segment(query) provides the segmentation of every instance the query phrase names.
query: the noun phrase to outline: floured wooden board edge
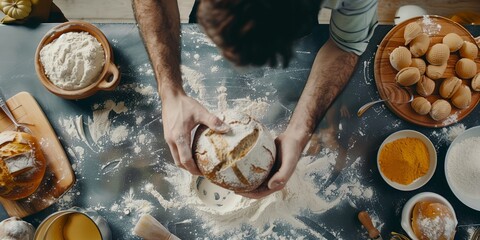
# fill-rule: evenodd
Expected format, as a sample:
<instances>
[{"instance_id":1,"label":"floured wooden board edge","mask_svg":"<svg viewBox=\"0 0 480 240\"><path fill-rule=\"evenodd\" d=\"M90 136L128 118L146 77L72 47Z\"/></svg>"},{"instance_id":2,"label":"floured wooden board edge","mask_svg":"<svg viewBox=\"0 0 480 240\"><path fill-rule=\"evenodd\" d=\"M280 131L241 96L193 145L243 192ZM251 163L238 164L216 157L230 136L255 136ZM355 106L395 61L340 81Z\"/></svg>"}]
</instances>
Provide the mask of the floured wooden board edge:
<instances>
[{"instance_id":1,"label":"floured wooden board edge","mask_svg":"<svg viewBox=\"0 0 480 240\"><path fill-rule=\"evenodd\" d=\"M16 216L22 218L40 211L52 205L65 193L72 187L75 181L75 174L64 150L53 129L45 115L33 96L26 92L21 92L7 100L7 104L17 121L27 125L32 131L33 135L37 138L47 162L47 167L45 175L38 189L30 196L24 199L13 201L0 198L0 202L9 216ZM3 112L0 112L0 131L14 130L14 125Z\"/></svg>"}]
</instances>

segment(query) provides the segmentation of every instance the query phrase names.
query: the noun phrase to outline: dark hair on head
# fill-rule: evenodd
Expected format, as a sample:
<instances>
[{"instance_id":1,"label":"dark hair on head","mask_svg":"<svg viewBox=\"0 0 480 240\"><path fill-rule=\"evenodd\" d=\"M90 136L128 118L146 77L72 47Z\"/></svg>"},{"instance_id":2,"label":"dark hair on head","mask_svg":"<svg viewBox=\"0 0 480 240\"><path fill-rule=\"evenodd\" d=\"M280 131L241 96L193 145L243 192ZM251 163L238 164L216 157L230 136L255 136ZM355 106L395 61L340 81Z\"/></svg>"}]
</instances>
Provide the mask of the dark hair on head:
<instances>
[{"instance_id":1,"label":"dark hair on head","mask_svg":"<svg viewBox=\"0 0 480 240\"><path fill-rule=\"evenodd\" d=\"M212 41L222 50L224 56L237 65L242 66L252 65L259 66L267 64L271 66L277 66L280 62L286 68L293 54L293 44L295 40L309 32L316 23L321 0L201 0L197 13L198 21Z\"/></svg>"}]
</instances>

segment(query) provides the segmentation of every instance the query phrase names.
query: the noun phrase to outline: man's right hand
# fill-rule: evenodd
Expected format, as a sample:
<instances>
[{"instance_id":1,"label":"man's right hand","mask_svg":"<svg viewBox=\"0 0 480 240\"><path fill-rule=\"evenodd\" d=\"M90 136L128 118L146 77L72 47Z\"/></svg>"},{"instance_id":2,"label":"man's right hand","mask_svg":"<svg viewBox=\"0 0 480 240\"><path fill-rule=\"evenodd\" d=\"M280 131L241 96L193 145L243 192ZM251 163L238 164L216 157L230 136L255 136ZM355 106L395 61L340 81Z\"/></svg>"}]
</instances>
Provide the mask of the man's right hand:
<instances>
[{"instance_id":1,"label":"man's right hand","mask_svg":"<svg viewBox=\"0 0 480 240\"><path fill-rule=\"evenodd\" d=\"M197 101L183 93L181 93L162 98L162 114L164 133L165 138L176 165L186 170L195 175L202 175L192 157L191 140L192 131L197 125L202 124L219 133L225 133L229 131L230 127L217 117L211 113Z\"/></svg>"}]
</instances>

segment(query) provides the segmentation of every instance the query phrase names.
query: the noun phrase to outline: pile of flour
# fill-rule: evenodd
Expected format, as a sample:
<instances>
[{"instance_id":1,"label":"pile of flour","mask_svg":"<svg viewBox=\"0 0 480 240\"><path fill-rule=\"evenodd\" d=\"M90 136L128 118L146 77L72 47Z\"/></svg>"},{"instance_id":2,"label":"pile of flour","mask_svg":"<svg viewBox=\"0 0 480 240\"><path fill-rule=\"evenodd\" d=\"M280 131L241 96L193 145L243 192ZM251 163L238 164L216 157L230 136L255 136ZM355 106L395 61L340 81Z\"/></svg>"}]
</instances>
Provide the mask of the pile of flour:
<instances>
[{"instance_id":1,"label":"pile of flour","mask_svg":"<svg viewBox=\"0 0 480 240\"><path fill-rule=\"evenodd\" d=\"M299 217L305 214L321 214L339 205L349 198L354 206L357 200L365 200L372 201L374 193L372 188L360 184L358 169L361 169L361 159L357 159L350 167L346 168L346 178L340 185L332 184L321 194L319 182L324 181L331 173L337 154L334 152L330 152L321 157L311 156L301 157L296 170L284 189L259 200L242 197L231 192L218 190L213 184L205 186L198 181L198 177L194 176L183 170L171 165L166 165L164 170L167 174L166 181L173 187L172 195L166 197L157 191L152 183L147 183L143 190L155 197L163 208L176 214L180 209L189 209L201 220L202 228L214 239L226 239L230 236L257 236L258 238L270 236L274 239L288 239L295 238L300 232L305 233L316 239L323 239L323 235L306 225ZM283 233L280 226L289 226L291 230ZM341 232L330 232L340 239ZM380 228L378 219L374 218L374 224ZM208 200L207 194L216 197ZM318 222L321 226L325 227L324 223Z\"/></svg>"},{"instance_id":2,"label":"pile of flour","mask_svg":"<svg viewBox=\"0 0 480 240\"><path fill-rule=\"evenodd\" d=\"M467 195L471 198L480 199L480 188L479 190L480 182L480 150L478 147L480 143L480 137L472 137L464 140L453 146L450 150L448 156L449 160L447 163L446 173L449 178L450 176L451 183L456 189L460 190L463 194Z\"/></svg>"},{"instance_id":3,"label":"pile of flour","mask_svg":"<svg viewBox=\"0 0 480 240\"><path fill-rule=\"evenodd\" d=\"M103 48L96 38L85 32L69 32L62 35L51 43L43 47L40 53L40 60L44 68L45 73L51 82L55 85L66 90L76 90L87 86L91 84L101 72L105 63L105 54Z\"/></svg>"}]
</instances>

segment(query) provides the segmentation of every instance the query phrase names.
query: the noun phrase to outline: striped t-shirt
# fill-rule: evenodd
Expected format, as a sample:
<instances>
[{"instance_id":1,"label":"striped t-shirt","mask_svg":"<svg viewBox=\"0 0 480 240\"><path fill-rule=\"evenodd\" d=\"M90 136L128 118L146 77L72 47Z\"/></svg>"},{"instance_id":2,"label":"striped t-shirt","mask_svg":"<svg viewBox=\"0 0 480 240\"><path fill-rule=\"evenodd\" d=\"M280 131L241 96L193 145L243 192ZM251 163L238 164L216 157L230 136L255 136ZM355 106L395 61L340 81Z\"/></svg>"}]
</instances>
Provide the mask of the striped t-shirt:
<instances>
[{"instance_id":1,"label":"striped t-shirt","mask_svg":"<svg viewBox=\"0 0 480 240\"><path fill-rule=\"evenodd\" d=\"M330 33L331 37L340 48L346 51L355 53L355 54L360 55L364 52L373 33L375 28L378 24L377 17L377 0L325 0L322 5L322 7L332 9L332 12L330 22Z\"/></svg>"}]
</instances>

